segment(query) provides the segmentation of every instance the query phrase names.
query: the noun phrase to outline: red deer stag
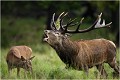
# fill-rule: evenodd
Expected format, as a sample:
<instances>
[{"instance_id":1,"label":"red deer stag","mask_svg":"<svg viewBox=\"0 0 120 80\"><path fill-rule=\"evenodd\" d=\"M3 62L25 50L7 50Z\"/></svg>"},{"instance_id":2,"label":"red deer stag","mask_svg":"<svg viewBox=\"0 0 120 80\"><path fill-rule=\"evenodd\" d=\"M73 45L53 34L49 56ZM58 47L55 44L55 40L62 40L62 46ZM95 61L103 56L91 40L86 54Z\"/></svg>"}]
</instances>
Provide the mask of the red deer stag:
<instances>
[{"instance_id":1,"label":"red deer stag","mask_svg":"<svg viewBox=\"0 0 120 80\"><path fill-rule=\"evenodd\" d=\"M117 73L120 73L118 65L116 63L116 47L114 43L112 41L104 39L99 39L87 40L71 41L66 34L71 33L82 33L87 32L92 30L101 28L110 27L111 22L107 24L105 24L105 20L104 19L102 24L100 24L101 20L101 17L102 13L99 15L98 16L97 20L95 21L93 25L88 28L83 30L79 30L79 27L82 23L83 17L80 22L80 23L74 23L73 24L74 20L71 20L65 25L62 24L63 20L63 19L66 15L63 11L63 13L61 13L56 21L59 21L60 27L58 28L56 28L56 22L54 21L55 13L54 13L52 18L51 25L52 30L45 30L44 33L46 37L43 39L53 48L54 48L61 60L65 63L67 67L73 67L74 69L81 70L81 69L85 71L87 74L88 76L88 69L94 66L96 66L99 71L102 77L103 75L107 77L107 74L104 68L103 63L108 63L112 69L113 67L114 69ZM76 30L69 30L67 29L69 26L73 26L76 25L78 24L78 26Z\"/></svg>"},{"instance_id":2,"label":"red deer stag","mask_svg":"<svg viewBox=\"0 0 120 80\"><path fill-rule=\"evenodd\" d=\"M22 67L25 71L25 72L27 71L31 71L32 74L32 67L31 60L36 56L31 57L32 51L33 50L29 47L25 46L13 46L9 51L7 55L6 60L8 67L8 71L10 75L10 70L14 69L12 68L17 68L17 76L19 76L20 67L21 69Z\"/></svg>"}]
</instances>

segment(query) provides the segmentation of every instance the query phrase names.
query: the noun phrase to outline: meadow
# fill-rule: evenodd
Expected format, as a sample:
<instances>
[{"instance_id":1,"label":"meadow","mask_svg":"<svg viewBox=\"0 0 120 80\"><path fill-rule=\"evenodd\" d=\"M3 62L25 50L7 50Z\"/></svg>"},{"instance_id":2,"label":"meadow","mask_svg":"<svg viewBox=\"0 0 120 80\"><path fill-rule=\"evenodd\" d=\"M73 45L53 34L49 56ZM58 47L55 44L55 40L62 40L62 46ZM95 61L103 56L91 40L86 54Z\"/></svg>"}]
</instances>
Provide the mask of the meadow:
<instances>
[{"instance_id":1,"label":"meadow","mask_svg":"<svg viewBox=\"0 0 120 80\"><path fill-rule=\"evenodd\" d=\"M2 52L1 59L1 78L3 79L97 79L95 78L99 79L99 76L96 76L100 74L98 72L96 68L97 67L94 67L90 69L89 70L89 76L87 77L84 71L78 71L71 68L69 69L65 69L65 65L59 58L56 53L50 46L46 45L41 44L43 45L42 46L40 45L36 45L36 48L34 45L33 54L31 54L35 56L35 57L32 62L33 70L33 74L32 76L28 73L26 78L24 76L24 70L22 69L21 68L20 77L17 77L17 69L13 69L9 77L8 76L7 65L5 59L7 53L9 49L1 49L1 54ZM112 74L114 70L112 68L111 69L109 65L105 63L104 65L106 72L107 70L108 75L108 79L113 79L113 74ZM117 61L119 57L118 54L118 49L117 51ZM115 79L118 79L118 77L115 77Z\"/></svg>"},{"instance_id":2,"label":"meadow","mask_svg":"<svg viewBox=\"0 0 120 80\"><path fill-rule=\"evenodd\" d=\"M78 71L71 68L67 69L66 70L65 65L60 59L54 50L48 44L44 43L41 42L42 37L44 28L40 26L45 26L44 19L35 20L31 19L19 19L21 18L15 19L15 20L14 24L10 25L9 22L13 21L10 19L2 18L2 31L5 31L3 32L2 33L2 45L7 46L5 45L9 43L8 47L1 47L1 63L0 61L1 69L1 79L99 79L99 74L96 68L96 67L89 69L89 76L87 77L84 71ZM26 78L24 78L24 70L22 69L21 68L20 77L17 77L16 73L17 73L16 69L13 69L10 76L8 78L8 73L6 61L5 59L8 51L9 51L11 45L12 46L14 45L26 45L32 48L33 52L33 54L31 55L35 56L35 57L32 62L33 70L33 74L32 76L28 73ZM109 31L105 29L106 30L103 29L99 30L92 31L89 33L73 35L71 37L72 40L85 39L103 38L111 39L113 42L114 38L113 34L111 34L107 35ZM105 62L104 67L108 74L108 79L113 79L113 74L112 74L114 70L107 64ZM117 49L117 60L119 63L119 49ZM87 26L90 24L85 24L83 26ZM117 77L115 77L115 79L120 79ZM8 37L8 39L6 38L4 37ZM10 37L11 36L13 37Z\"/></svg>"}]
</instances>

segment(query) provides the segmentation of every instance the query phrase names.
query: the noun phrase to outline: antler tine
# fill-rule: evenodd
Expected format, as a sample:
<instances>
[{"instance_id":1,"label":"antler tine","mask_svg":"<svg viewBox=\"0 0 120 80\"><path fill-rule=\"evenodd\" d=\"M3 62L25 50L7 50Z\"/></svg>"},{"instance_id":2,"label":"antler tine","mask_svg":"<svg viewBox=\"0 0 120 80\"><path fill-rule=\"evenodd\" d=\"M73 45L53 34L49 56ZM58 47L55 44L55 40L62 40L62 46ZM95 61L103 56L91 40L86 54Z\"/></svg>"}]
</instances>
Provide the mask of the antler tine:
<instances>
[{"instance_id":1,"label":"antler tine","mask_svg":"<svg viewBox=\"0 0 120 80\"><path fill-rule=\"evenodd\" d=\"M69 26L74 26L78 24L78 26L76 30L76 32L79 29L80 25L81 25L84 18L81 19L80 23L78 24L78 22L75 23L73 23L76 20L76 18L72 20L70 20L70 22L63 26L63 28L65 28L65 33L67 31L67 29ZM72 24L73 23L73 24Z\"/></svg>"},{"instance_id":2,"label":"antler tine","mask_svg":"<svg viewBox=\"0 0 120 80\"><path fill-rule=\"evenodd\" d=\"M83 20L84 20L84 17L83 17L78 25L77 29L75 30L78 31L80 26L81 25Z\"/></svg>"},{"instance_id":3,"label":"antler tine","mask_svg":"<svg viewBox=\"0 0 120 80\"><path fill-rule=\"evenodd\" d=\"M74 25L78 24L78 22L73 24L72 24L76 19L76 18L72 20L69 21L71 22L69 22L65 25L62 27L65 28L65 32L69 26L76 26Z\"/></svg>"},{"instance_id":4,"label":"antler tine","mask_svg":"<svg viewBox=\"0 0 120 80\"><path fill-rule=\"evenodd\" d=\"M97 17L99 18L98 21L95 26L96 30L98 28L104 28L108 26L109 27L111 27L109 26L113 23L111 22L105 25L105 21L104 19L102 24L100 24L101 20L101 17L102 13Z\"/></svg>"},{"instance_id":5,"label":"antler tine","mask_svg":"<svg viewBox=\"0 0 120 80\"><path fill-rule=\"evenodd\" d=\"M78 22L73 24L72 24L76 19L76 18L72 20L68 23L66 25L62 25L63 18L69 13L66 13L62 12L59 16L57 20L61 21L60 22L60 28L59 26L58 30L64 33L66 32L64 31L66 31L68 26L76 26L74 25L78 24ZM64 28L65 28L65 29L64 30Z\"/></svg>"},{"instance_id":6,"label":"antler tine","mask_svg":"<svg viewBox=\"0 0 120 80\"><path fill-rule=\"evenodd\" d=\"M63 12L59 15L58 19L60 19L60 17L65 13Z\"/></svg>"},{"instance_id":7,"label":"antler tine","mask_svg":"<svg viewBox=\"0 0 120 80\"><path fill-rule=\"evenodd\" d=\"M55 16L55 12L52 17L51 24L51 26L52 30L56 30L54 18Z\"/></svg>"},{"instance_id":8,"label":"antler tine","mask_svg":"<svg viewBox=\"0 0 120 80\"><path fill-rule=\"evenodd\" d=\"M97 16L100 18L101 18L102 14L101 12L100 15Z\"/></svg>"},{"instance_id":9,"label":"antler tine","mask_svg":"<svg viewBox=\"0 0 120 80\"><path fill-rule=\"evenodd\" d=\"M98 19L96 21L93 25L94 30L95 29L100 28L106 28L107 26L110 27L110 25L113 23L111 22L105 25L105 20L103 18L103 22L104 23L100 24L101 20L102 12L99 16L98 14Z\"/></svg>"},{"instance_id":10,"label":"antler tine","mask_svg":"<svg viewBox=\"0 0 120 80\"><path fill-rule=\"evenodd\" d=\"M65 25L68 26L72 24L77 18L76 18L72 20Z\"/></svg>"},{"instance_id":11,"label":"antler tine","mask_svg":"<svg viewBox=\"0 0 120 80\"><path fill-rule=\"evenodd\" d=\"M68 13L66 13L64 14L64 12L60 14L60 16L58 18L60 20L60 28L59 29L60 31L64 31L62 23L63 19ZM64 14L64 15L63 14ZM63 16L62 15L63 15ZM62 16L62 17L61 16ZM61 17L61 18L60 18Z\"/></svg>"},{"instance_id":12,"label":"antler tine","mask_svg":"<svg viewBox=\"0 0 120 80\"><path fill-rule=\"evenodd\" d=\"M67 27L74 26L78 24L78 22L74 23L72 25L72 23L69 25ZM63 28L66 28L66 24L65 26L64 24Z\"/></svg>"},{"instance_id":13,"label":"antler tine","mask_svg":"<svg viewBox=\"0 0 120 80\"><path fill-rule=\"evenodd\" d=\"M106 28L108 26L109 28L112 23L113 22L111 22L105 25L105 21L104 19L102 24L98 23L95 25L96 30L98 28Z\"/></svg>"}]
</instances>

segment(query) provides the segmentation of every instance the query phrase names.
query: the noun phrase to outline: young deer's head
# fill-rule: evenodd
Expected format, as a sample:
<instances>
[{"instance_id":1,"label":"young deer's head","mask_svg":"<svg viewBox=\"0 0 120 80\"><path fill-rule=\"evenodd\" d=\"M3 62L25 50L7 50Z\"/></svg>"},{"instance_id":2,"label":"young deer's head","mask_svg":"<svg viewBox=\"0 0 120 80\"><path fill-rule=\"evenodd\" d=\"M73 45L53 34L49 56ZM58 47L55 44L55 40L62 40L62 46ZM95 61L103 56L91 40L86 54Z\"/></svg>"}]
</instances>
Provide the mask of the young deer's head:
<instances>
[{"instance_id":1,"label":"young deer's head","mask_svg":"<svg viewBox=\"0 0 120 80\"><path fill-rule=\"evenodd\" d=\"M58 44L65 39L67 39L67 37L68 33L72 33L70 34L77 33L82 33L87 32L92 30L101 28L110 27L110 24L113 22L111 22L107 24L105 24L105 20L104 19L102 24L100 24L101 20L101 17L102 13L99 15L98 16L97 20L95 21L93 25L92 25L86 29L82 30L79 30L80 25L81 25L84 18L81 19L80 23L76 22L78 23L72 23L76 20L75 19L73 20L69 19L71 20L65 25L62 24L63 20L63 19L67 14L68 13L64 13L64 12L60 14L56 21L60 22L59 23L59 27L57 30L56 26L56 22L54 21L55 13L53 15L51 22L51 29L53 30L44 30L45 36L44 41L48 42L48 44L53 45L57 45ZM74 25L78 25L76 29L77 30L68 30L67 28L71 26L76 26Z\"/></svg>"},{"instance_id":2,"label":"young deer's head","mask_svg":"<svg viewBox=\"0 0 120 80\"><path fill-rule=\"evenodd\" d=\"M20 66L24 69L28 71L32 71L32 66L31 61L35 56L32 57L28 59L25 59L22 55L21 58L21 62L20 60L19 66Z\"/></svg>"}]
</instances>

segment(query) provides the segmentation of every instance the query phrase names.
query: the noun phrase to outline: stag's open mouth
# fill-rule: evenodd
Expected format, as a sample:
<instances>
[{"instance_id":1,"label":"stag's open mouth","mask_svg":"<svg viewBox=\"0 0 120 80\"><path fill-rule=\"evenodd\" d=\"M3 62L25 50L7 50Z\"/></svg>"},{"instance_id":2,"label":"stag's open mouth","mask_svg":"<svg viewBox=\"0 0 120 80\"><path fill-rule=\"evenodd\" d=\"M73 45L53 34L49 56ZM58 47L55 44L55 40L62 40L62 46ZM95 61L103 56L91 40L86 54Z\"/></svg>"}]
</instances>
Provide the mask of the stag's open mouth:
<instances>
[{"instance_id":1,"label":"stag's open mouth","mask_svg":"<svg viewBox=\"0 0 120 80\"><path fill-rule=\"evenodd\" d=\"M44 31L44 37L43 41L48 41L48 37L49 38L47 33L48 32Z\"/></svg>"},{"instance_id":2,"label":"stag's open mouth","mask_svg":"<svg viewBox=\"0 0 120 80\"><path fill-rule=\"evenodd\" d=\"M48 41L48 37L45 33L45 39L44 37L43 41Z\"/></svg>"}]
</instances>

